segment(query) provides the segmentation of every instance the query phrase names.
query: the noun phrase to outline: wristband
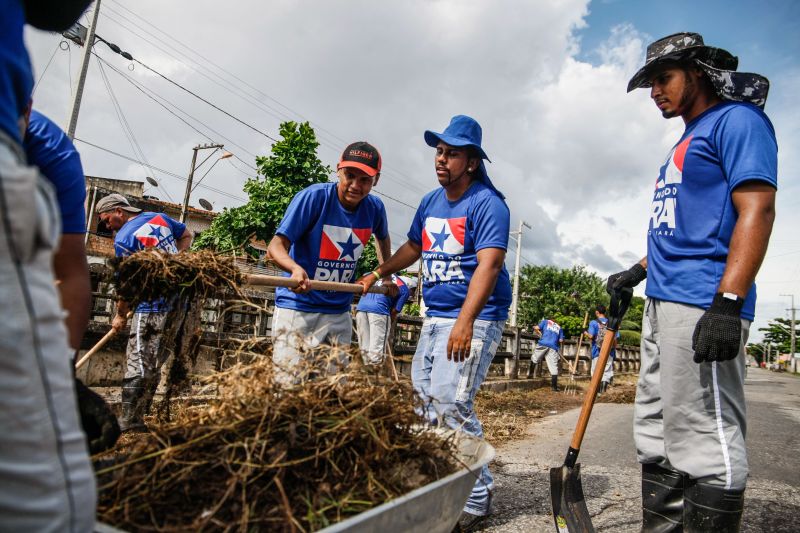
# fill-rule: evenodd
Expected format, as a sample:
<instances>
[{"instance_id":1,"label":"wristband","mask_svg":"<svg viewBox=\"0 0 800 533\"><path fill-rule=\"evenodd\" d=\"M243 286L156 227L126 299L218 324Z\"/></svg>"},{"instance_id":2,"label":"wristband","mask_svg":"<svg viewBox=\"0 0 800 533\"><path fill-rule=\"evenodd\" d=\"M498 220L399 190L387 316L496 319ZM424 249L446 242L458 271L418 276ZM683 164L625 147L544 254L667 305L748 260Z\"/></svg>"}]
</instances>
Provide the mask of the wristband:
<instances>
[{"instance_id":1,"label":"wristband","mask_svg":"<svg viewBox=\"0 0 800 533\"><path fill-rule=\"evenodd\" d=\"M376 278L377 279L381 279L382 276L380 275L379 270L377 267L376 269L371 272Z\"/></svg>"}]
</instances>

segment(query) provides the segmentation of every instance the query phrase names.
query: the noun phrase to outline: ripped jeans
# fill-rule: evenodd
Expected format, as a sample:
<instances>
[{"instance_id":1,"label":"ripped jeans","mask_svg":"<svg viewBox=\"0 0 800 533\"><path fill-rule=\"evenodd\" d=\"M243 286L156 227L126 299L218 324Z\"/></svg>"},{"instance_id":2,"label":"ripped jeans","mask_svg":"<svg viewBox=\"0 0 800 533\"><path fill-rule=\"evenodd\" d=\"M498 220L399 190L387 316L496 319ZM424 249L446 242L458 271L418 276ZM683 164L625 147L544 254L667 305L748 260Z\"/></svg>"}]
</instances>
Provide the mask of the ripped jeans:
<instances>
[{"instance_id":1,"label":"ripped jeans","mask_svg":"<svg viewBox=\"0 0 800 533\"><path fill-rule=\"evenodd\" d=\"M474 410L474 398L485 378L500 342L505 321L476 320L473 325L473 335L469 357L461 363L447 360L446 351L449 337L456 319L450 318L428 317L424 321L420 337L412 363L412 381L415 390L423 402L421 413L431 425L438 425L440 420L448 427L461 430L468 434L481 438L484 433ZM485 465L463 510L476 515L487 515L490 510L489 492L493 487L493 479Z\"/></svg>"}]
</instances>

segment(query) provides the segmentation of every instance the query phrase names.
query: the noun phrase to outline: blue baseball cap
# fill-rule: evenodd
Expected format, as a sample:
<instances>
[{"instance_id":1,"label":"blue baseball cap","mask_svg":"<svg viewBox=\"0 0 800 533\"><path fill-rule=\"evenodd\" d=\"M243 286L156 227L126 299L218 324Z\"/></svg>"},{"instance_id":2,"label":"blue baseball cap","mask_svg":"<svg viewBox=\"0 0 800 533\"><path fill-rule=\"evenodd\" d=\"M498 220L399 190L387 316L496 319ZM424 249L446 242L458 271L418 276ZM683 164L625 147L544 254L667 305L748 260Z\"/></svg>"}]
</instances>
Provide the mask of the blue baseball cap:
<instances>
[{"instance_id":1,"label":"blue baseball cap","mask_svg":"<svg viewBox=\"0 0 800 533\"><path fill-rule=\"evenodd\" d=\"M436 147L440 141L448 145L456 147L472 147L477 150L482 160L491 161L481 146L482 138L482 129L479 123L474 119L465 115L457 115L451 118L450 123L445 130L441 133L426 130L424 136L426 143L432 147ZM481 161L477 173L477 178L504 199L505 197L492 183L488 175L484 162Z\"/></svg>"}]
</instances>

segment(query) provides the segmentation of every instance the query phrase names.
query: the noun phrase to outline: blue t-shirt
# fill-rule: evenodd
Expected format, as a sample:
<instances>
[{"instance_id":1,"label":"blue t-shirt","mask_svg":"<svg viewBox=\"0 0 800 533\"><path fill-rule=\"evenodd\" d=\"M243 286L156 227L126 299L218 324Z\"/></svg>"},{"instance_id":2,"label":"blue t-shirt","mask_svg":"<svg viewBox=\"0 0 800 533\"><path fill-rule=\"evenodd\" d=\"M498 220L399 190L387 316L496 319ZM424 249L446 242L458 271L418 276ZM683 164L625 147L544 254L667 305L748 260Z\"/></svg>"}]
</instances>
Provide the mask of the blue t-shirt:
<instances>
[{"instance_id":1,"label":"blue t-shirt","mask_svg":"<svg viewBox=\"0 0 800 533\"><path fill-rule=\"evenodd\" d=\"M731 194L737 186L749 181L763 181L777 188L777 145L773 127L767 116L757 107L748 103L724 102L706 111L689 123L681 139L670 152L660 171L656 184L648 232L648 261L646 293L648 297L692 305L707 309L711 304L724 272L732 233L738 217L732 202ZM741 313L743 318L753 321L756 299L756 288L754 283L748 293Z\"/></svg>"},{"instance_id":2,"label":"blue t-shirt","mask_svg":"<svg viewBox=\"0 0 800 533\"><path fill-rule=\"evenodd\" d=\"M171 253L177 253L176 240L181 237L186 230L186 226L162 213L144 212L129 220L117 233L114 240L115 251L116 257L125 257L146 248L156 248ZM161 312L169 310L163 299L146 302L141 302L135 310L140 313Z\"/></svg>"},{"instance_id":3,"label":"blue t-shirt","mask_svg":"<svg viewBox=\"0 0 800 533\"><path fill-rule=\"evenodd\" d=\"M560 345L559 343L564 340L564 334L563 330L559 324L552 320L543 319L538 326L541 331L541 338L538 342L538 344L557 350L559 350Z\"/></svg>"},{"instance_id":4,"label":"blue t-shirt","mask_svg":"<svg viewBox=\"0 0 800 533\"><path fill-rule=\"evenodd\" d=\"M392 298L386 295L374 293L368 293L361 297L357 306L357 311L385 315L390 315L392 307L398 312L402 311L403 306L409 297L409 291L408 286L404 283L400 277L394 275L391 277L400 290L396 297ZM383 280L378 280L375 285L379 286L383 284Z\"/></svg>"},{"instance_id":5,"label":"blue t-shirt","mask_svg":"<svg viewBox=\"0 0 800 533\"><path fill-rule=\"evenodd\" d=\"M0 0L0 59L0 130L22 145L22 138L19 123L30 98L33 85L33 75L30 61L23 39L23 29L25 22L25 15L22 0Z\"/></svg>"},{"instance_id":6,"label":"blue t-shirt","mask_svg":"<svg viewBox=\"0 0 800 533\"><path fill-rule=\"evenodd\" d=\"M376 196L368 195L360 202L354 212L348 211L341 203L337 194L337 183L314 184L301 191L293 198L275 234L286 236L292 244L288 253L307 273L310 279L325 281L348 283L354 281L357 262L373 233L380 241L388 237L388 224L384 205ZM297 294L286 288L276 288L276 306L305 312L336 314L349 311L354 294L332 291L312 291L306 294Z\"/></svg>"},{"instance_id":7,"label":"blue t-shirt","mask_svg":"<svg viewBox=\"0 0 800 533\"><path fill-rule=\"evenodd\" d=\"M593 320L590 322L587 330L592 339L592 359L597 358L600 353L600 349L606 330L608 319L609 318L603 317L597 320ZM610 355L611 358L615 358L616 354L616 349L612 348ZM615 338L617 339L621 338L619 332L616 332Z\"/></svg>"},{"instance_id":8,"label":"blue t-shirt","mask_svg":"<svg viewBox=\"0 0 800 533\"><path fill-rule=\"evenodd\" d=\"M30 120L24 141L24 146L29 164L37 166L41 172L55 187L62 220L62 234L83 234L86 230L84 201L86 197L85 178L79 155L72 142L62 130L48 118L37 111L33 110L30 115Z\"/></svg>"},{"instance_id":9,"label":"blue t-shirt","mask_svg":"<svg viewBox=\"0 0 800 533\"><path fill-rule=\"evenodd\" d=\"M408 233L409 240L420 245L422 250L424 282L423 291L428 316L437 317L456 318L466 297L470 281L478 265L477 252L486 248L507 249L509 235L510 215L508 207L498 194L481 182L475 181L459 199L453 202L448 200L443 188L436 189L423 198ZM506 320L511 300L511 287L507 270L503 266L493 291L477 319L484 320Z\"/></svg>"}]
</instances>

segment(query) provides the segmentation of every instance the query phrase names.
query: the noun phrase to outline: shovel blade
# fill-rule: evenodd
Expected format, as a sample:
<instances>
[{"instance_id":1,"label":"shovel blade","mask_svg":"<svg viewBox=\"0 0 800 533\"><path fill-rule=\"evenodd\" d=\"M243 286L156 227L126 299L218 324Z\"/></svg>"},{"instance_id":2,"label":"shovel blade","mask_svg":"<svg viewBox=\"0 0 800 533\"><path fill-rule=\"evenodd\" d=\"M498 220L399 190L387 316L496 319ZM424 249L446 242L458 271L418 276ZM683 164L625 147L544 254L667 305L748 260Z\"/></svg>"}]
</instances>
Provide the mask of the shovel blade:
<instances>
[{"instance_id":1,"label":"shovel blade","mask_svg":"<svg viewBox=\"0 0 800 533\"><path fill-rule=\"evenodd\" d=\"M557 533L595 533L583 494L580 473L580 464L576 464L573 468L566 466L551 468L550 473L552 512Z\"/></svg>"}]
</instances>

